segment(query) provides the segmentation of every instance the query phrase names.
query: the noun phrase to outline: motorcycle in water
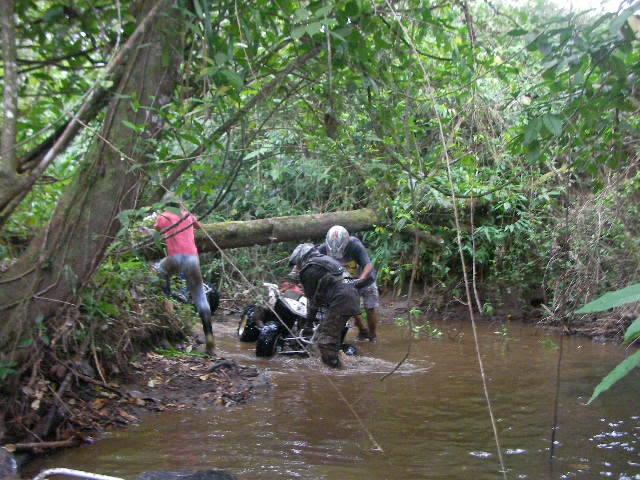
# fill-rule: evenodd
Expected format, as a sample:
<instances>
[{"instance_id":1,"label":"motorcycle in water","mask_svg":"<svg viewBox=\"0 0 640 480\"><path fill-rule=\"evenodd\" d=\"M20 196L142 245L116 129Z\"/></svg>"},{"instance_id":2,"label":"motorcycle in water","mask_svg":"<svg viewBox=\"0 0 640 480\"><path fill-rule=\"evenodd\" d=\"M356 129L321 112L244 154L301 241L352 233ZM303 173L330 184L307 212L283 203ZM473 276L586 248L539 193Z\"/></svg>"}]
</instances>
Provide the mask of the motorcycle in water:
<instances>
[{"instance_id":1,"label":"motorcycle in water","mask_svg":"<svg viewBox=\"0 0 640 480\"><path fill-rule=\"evenodd\" d=\"M261 305L257 303L247 306L242 313L237 332L240 340L244 342L256 342L256 357L271 357L277 353L293 355L308 355L308 349L316 340L318 333L318 327L327 313L322 307L318 310L315 323L311 329L302 329L306 323L307 307L308 300L300 286L289 282L285 282L279 286L272 283L262 283L266 290L266 304ZM342 343L341 350L348 355L353 355L357 353L354 346ZM343 342L348 330L346 325L341 337Z\"/></svg>"}]
</instances>

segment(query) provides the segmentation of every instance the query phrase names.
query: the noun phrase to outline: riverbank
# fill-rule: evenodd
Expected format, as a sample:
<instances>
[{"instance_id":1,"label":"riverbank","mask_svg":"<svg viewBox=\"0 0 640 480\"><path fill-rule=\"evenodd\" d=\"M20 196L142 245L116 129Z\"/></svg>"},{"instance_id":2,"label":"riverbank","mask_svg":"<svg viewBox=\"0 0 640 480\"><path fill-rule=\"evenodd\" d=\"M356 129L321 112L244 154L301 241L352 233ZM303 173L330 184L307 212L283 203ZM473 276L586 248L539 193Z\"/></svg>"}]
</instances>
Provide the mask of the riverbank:
<instances>
[{"instance_id":1,"label":"riverbank","mask_svg":"<svg viewBox=\"0 0 640 480\"><path fill-rule=\"evenodd\" d=\"M129 424L139 422L146 413L188 409L203 409L247 402L257 391L268 387L268 381L254 366L243 366L234 361L219 357L209 357L200 352L197 337L188 342L168 350L160 349L142 354L130 364L128 372L112 382L76 371L75 386L67 390L63 396L57 398L56 409L59 413L57 421L62 427L56 430L56 437L50 441L17 442L2 445L9 452L29 452L33 454L43 453L51 449L75 446L85 442L91 442L96 434Z\"/></svg>"}]
</instances>

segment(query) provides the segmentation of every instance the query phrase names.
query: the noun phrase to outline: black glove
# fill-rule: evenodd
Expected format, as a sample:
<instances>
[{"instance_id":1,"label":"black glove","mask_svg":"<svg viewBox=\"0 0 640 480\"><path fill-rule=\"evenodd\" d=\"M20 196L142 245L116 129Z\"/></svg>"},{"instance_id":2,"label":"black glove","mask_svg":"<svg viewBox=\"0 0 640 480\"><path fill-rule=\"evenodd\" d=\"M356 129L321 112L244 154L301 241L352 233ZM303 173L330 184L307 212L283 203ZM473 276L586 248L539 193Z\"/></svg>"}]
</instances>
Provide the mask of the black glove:
<instances>
[{"instance_id":1,"label":"black glove","mask_svg":"<svg viewBox=\"0 0 640 480\"><path fill-rule=\"evenodd\" d=\"M367 280L357 279L352 283L355 287L356 289L360 289L365 287L367 282Z\"/></svg>"}]
</instances>

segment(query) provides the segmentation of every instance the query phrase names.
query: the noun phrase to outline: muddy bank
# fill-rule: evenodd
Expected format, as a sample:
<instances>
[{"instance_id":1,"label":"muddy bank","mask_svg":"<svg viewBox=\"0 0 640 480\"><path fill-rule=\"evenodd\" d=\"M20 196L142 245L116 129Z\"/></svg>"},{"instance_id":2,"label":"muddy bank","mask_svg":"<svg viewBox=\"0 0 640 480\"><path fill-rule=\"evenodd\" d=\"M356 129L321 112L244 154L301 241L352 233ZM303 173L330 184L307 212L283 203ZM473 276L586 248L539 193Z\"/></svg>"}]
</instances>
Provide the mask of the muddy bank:
<instances>
[{"instance_id":1,"label":"muddy bank","mask_svg":"<svg viewBox=\"0 0 640 480\"><path fill-rule=\"evenodd\" d=\"M191 408L203 409L245 402L261 390L268 387L268 382L264 375L254 366L243 366L234 361L223 358L203 358L191 356L171 357L156 353L148 353L145 357L134 363L135 370L132 376L132 382L120 389L130 402L149 411L177 410ZM181 355L178 350L176 355Z\"/></svg>"},{"instance_id":2,"label":"muddy bank","mask_svg":"<svg viewBox=\"0 0 640 480\"><path fill-rule=\"evenodd\" d=\"M221 357L208 357L197 351L203 349L195 336L191 341L166 350L160 349L142 354L136 360L131 362L126 374L113 381L105 381L86 369L84 373L75 370L72 383L47 411L43 418L50 417L49 422L59 425L50 439L36 439L3 444L5 450L17 455L24 462L35 456L55 450L92 442L94 437L100 433L132 423L143 422L146 415L158 412L191 409L223 408L230 405L247 402L258 392L268 387L268 380L254 366L244 366ZM34 402L30 406L33 411L41 406Z\"/></svg>"}]
</instances>

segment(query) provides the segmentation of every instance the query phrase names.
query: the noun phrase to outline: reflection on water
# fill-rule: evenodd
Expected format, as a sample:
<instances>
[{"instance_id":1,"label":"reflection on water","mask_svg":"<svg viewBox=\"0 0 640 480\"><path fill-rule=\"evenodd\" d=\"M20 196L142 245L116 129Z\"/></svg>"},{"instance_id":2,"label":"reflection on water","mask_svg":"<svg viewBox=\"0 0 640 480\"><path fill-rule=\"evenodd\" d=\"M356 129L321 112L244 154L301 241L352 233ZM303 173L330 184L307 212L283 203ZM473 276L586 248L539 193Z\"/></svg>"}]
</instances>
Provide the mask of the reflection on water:
<instances>
[{"instance_id":1,"label":"reflection on water","mask_svg":"<svg viewBox=\"0 0 640 480\"><path fill-rule=\"evenodd\" d=\"M145 470L226 468L242 479L302 478L307 479L500 479L498 459L469 326L455 325L465 330L455 341L424 339L409 342L404 329L390 325L381 325L378 344L359 343L360 356L346 358L345 369L335 373L321 366L317 360L280 357L268 360L256 360L251 345L235 341L232 325L219 327L221 354L246 364L254 363L269 372L273 387L250 404L205 412L166 413L147 416L141 425L110 433L95 444L52 456L30 467L31 471L54 466L84 469L131 478ZM552 342L558 338L535 327L510 324L506 335L502 325L481 324L481 347L508 478L529 479L580 479L595 478L640 479L640 411L637 391L640 377L636 372L592 405L585 405L595 385L625 354L621 347L595 344L586 339L565 338L555 462L548 462L557 355ZM409 351L409 356L393 375L380 381ZM350 402L357 417L339 396ZM445 331L449 326L431 322ZM372 437L383 450L377 452Z\"/></svg>"}]
</instances>

